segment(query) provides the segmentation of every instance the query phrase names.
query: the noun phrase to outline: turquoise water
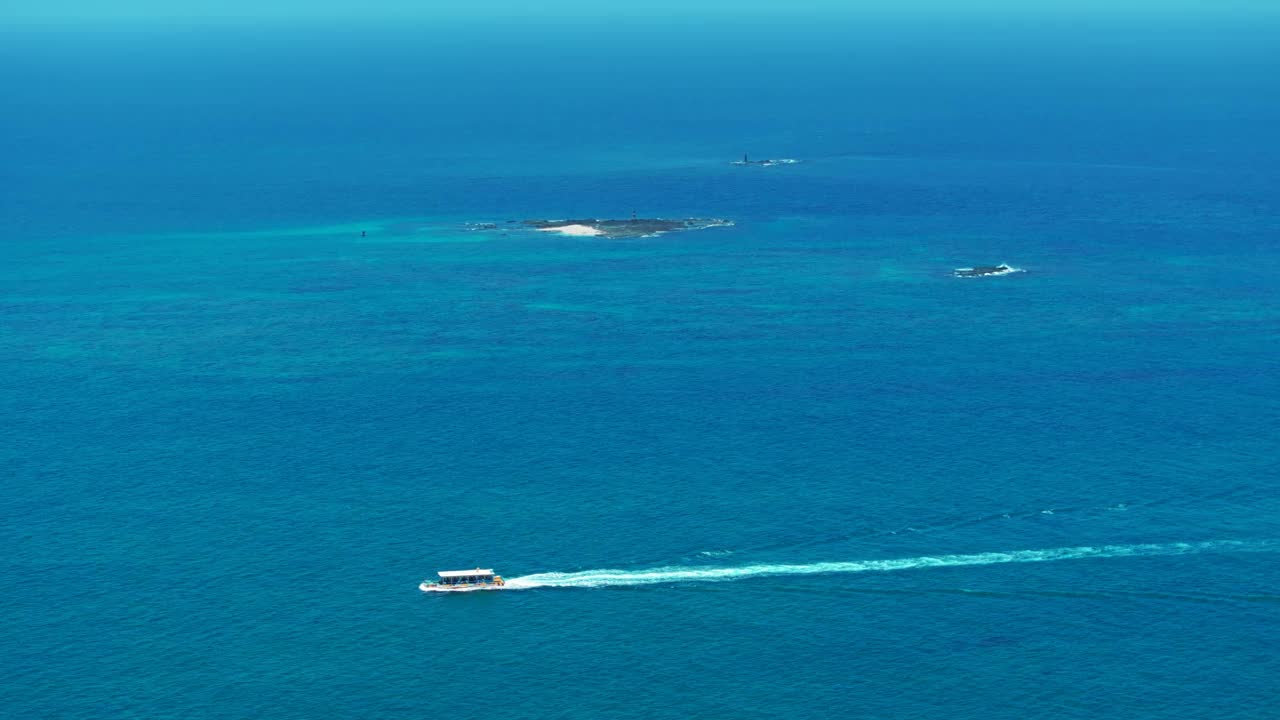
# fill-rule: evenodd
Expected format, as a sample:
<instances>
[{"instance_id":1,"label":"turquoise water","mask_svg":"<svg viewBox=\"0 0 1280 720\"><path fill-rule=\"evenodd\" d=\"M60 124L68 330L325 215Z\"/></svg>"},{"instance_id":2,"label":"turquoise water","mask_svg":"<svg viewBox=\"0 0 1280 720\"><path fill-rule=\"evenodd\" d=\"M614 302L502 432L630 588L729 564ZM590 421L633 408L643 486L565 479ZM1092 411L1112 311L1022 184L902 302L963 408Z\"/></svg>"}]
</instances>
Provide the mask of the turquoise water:
<instances>
[{"instance_id":1,"label":"turquoise water","mask_svg":"<svg viewBox=\"0 0 1280 720\"><path fill-rule=\"evenodd\" d=\"M661 47L541 40L426 49L398 34L373 47L336 37L216 38L194 48L152 37L7 44L4 75L27 112L2 119L11 143L1 202L11 229L0 253L0 466L5 469L0 694L11 717L417 717L445 707L456 717L638 717L1273 718L1280 635L1280 517L1275 449L1280 438L1280 251L1274 57L1248 32L1222 44L1153 40L1081 50L1055 34L985 47L912 36L914 54L817 30L778 45L779 63L750 74L760 46L677 33ZM735 226L621 242L509 230L506 219L628 214L726 217ZM494 566L519 592L425 596L416 585L438 569ZM1005 261L1025 271L999 278L955 279L952 268ZM772 169L727 166L743 151L806 161ZM595 96L624 83L633 103Z\"/></svg>"}]
</instances>

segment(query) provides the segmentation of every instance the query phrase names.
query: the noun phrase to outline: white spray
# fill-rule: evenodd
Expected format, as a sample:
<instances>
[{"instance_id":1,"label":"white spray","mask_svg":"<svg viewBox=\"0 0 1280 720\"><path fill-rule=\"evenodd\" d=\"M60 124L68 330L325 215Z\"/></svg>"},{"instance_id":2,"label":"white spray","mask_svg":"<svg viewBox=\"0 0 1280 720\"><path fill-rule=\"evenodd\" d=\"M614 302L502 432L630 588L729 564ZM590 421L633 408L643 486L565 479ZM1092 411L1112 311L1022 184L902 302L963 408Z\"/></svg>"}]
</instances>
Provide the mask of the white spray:
<instances>
[{"instance_id":1,"label":"white spray","mask_svg":"<svg viewBox=\"0 0 1280 720\"><path fill-rule=\"evenodd\" d=\"M895 559L801 564L763 564L734 567L680 566L635 570L618 570L608 569L541 573L508 579L506 588L565 587L587 588L692 582L717 582L741 580L755 577L883 572L928 568L1059 561L1081 559L1179 555L1218 552L1266 552L1280 550L1280 541L1208 541L1207 542L1090 546L1035 550L1021 550L962 555L943 555Z\"/></svg>"}]
</instances>

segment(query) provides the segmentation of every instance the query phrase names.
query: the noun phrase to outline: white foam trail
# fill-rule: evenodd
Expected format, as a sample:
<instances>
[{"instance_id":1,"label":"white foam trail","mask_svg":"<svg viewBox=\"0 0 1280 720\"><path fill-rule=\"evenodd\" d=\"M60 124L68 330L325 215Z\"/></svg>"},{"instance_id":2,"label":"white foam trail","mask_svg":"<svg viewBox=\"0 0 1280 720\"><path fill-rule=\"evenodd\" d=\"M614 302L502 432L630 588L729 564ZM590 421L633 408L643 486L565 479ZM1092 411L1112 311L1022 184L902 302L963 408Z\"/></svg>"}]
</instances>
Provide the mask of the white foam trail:
<instances>
[{"instance_id":1,"label":"white foam trail","mask_svg":"<svg viewBox=\"0 0 1280 720\"><path fill-rule=\"evenodd\" d=\"M1215 552L1264 552L1280 550L1280 541L1209 541L1208 542L1093 546L956 555L929 556L897 559L803 564L750 565L737 567L664 567L640 570L623 570L605 569L574 572L549 572L508 579L505 587L512 589L543 587L569 587L588 588L688 582L718 582L740 580L757 577L899 571L926 568L1041 562L1082 559L1180 555Z\"/></svg>"}]
</instances>

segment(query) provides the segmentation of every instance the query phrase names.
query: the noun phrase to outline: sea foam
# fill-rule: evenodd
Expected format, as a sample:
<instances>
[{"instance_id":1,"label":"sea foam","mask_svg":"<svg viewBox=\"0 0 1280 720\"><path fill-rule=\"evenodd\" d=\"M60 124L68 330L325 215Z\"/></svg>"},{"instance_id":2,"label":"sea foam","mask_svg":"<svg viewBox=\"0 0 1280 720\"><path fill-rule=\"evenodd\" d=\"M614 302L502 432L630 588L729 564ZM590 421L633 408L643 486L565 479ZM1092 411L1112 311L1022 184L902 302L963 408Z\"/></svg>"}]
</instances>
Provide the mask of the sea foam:
<instances>
[{"instance_id":1,"label":"sea foam","mask_svg":"<svg viewBox=\"0 0 1280 720\"><path fill-rule=\"evenodd\" d=\"M601 569L572 572L552 572L533 574L507 580L507 589L522 589L542 587L565 587L588 588L695 582L725 582L759 577L886 572L929 568L1060 561L1067 560L1180 555L1219 552L1272 552L1280 550L1280 541L1205 541L1204 542L1087 546L1047 549L913 557L909 558L801 564L764 564L729 567L675 566L636 570Z\"/></svg>"}]
</instances>

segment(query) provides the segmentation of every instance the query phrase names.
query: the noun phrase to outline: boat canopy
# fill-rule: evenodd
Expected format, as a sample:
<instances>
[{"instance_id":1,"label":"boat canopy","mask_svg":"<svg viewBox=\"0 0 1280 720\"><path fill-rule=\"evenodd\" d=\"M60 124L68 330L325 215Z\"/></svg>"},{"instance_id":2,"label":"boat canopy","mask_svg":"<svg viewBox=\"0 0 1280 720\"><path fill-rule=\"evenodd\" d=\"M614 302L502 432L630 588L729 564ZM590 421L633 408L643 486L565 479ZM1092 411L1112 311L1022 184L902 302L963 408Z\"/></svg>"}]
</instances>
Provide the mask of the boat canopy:
<instances>
[{"instance_id":1,"label":"boat canopy","mask_svg":"<svg viewBox=\"0 0 1280 720\"><path fill-rule=\"evenodd\" d=\"M444 579L470 577L490 577L494 575L493 569L476 569L472 570L448 571L439 571L438 576Z\"/></svg>"}]
</instances>

